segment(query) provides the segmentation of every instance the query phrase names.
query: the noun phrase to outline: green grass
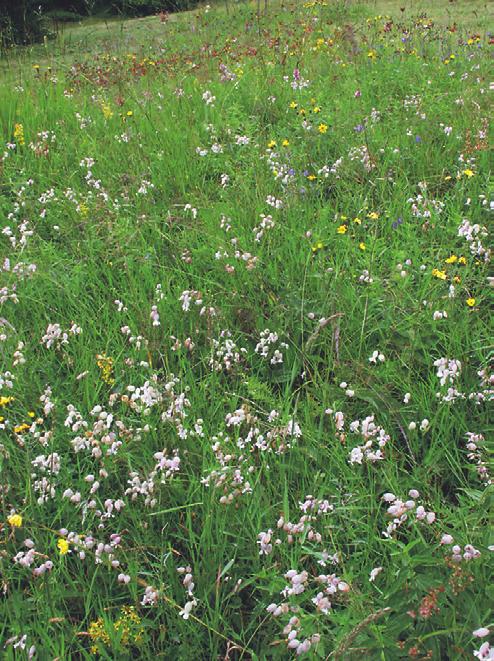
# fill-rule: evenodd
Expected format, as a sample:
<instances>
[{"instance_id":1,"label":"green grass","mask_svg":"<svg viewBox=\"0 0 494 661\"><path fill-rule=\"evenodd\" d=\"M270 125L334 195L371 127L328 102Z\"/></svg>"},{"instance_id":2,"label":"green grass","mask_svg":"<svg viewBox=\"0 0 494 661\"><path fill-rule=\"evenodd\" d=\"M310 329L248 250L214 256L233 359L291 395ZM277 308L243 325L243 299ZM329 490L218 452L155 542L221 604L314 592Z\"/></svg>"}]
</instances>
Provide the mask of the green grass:
<instances>
[{"instance_id":1,"label":"green grass","mask_svg":"<svg viewBox=\"0 0 494 661\"><path fill-rule=\"evenodd\" d=\"M5 659L25 658L33 644L38 659L278 659L297 654L288 640L313 641L306 659L469 659L481 643L471 632L492 625L492 499L489 400L492 396L489 258L492 187L489 147L489 16L482 2L452 2L283 3L256 17L254 3L229 3L170 17L87 23L69 28L52 43L6 54L2 64L0 199L2 229L0 509L0 643ZM393 520L383 494L416 503L388 538L383 533ZM382 457L366 456L360 464L350 452L377 434L383 439ZM444 358L461 369L441 386L436 361ZM282 596L292 569L306 589ZM453 562L454 543L476 557ZM469 452L466 434L483 435ZM362 424L371 415L376 426L363 435ZM286 603L277 618L266 608ZM192 601L188 620L181 610ZM462 234L470 222L471 241Z\"/></svg>"}]
</instances>

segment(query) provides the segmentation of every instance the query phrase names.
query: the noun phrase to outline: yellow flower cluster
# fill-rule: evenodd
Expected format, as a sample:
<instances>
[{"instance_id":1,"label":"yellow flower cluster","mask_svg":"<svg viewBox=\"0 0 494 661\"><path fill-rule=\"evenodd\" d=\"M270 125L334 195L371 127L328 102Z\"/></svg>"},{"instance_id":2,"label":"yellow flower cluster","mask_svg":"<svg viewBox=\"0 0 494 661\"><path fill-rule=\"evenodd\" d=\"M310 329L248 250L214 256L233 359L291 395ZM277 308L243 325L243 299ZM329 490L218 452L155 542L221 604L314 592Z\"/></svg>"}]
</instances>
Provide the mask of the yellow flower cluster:
<instances>
[{"instance_id":1,"label":"yellow flower cluster","mask_svg":"<svg viewBox=\"0 0 494 661\"><path fill-rule=\"evenodd\" d=\"M17 122L14 126L14 133L13 133L15 141L20 145L24 145L25 143L24 130L23 124Z\"/></svg>"},{"instance_id":2,"label":"yellow flower cluster","mask_svg":"<svg viewBox=\"0 0 494 661\"><path fill-rule=\"evenodd\" d=\"M104 354L97 354L97 365L101 372L101 377L102 381L108 385L114 385L115 381L113 374L113 359L110 357L108 357Z\"/></svg>"},{"instance_id":3,"label":"yellow flower cluster","mask_svg":"<svg viewBox=\"0 0 494 661\"><path fill-rule=\"evenodd\" d=\"M105 624L104 620L100 617L96 620L90 623L88 630L89 637L93 643L90 649L93 654L98 654L98 647L95 643L101 642L106 645L110 645L111 639L107 627L115 632L120 634L120 643L125 646L129 646L130 644L137 645L142 641L144 630L141 619L133 606L123 606L120 611L120 617L113 623Z\"/></svg>"}]
</instances>

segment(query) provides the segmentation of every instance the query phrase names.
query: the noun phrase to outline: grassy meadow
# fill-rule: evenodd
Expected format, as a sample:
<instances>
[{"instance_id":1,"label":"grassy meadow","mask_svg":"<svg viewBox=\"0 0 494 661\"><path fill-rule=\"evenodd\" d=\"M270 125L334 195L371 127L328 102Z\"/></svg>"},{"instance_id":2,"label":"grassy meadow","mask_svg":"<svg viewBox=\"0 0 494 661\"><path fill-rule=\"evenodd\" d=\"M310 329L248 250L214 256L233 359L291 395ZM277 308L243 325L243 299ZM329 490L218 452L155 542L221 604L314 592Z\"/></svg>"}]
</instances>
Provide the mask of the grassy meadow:
<instances>
[{"instance_id":1,"label":"grassy meadow","mask_svg":"<svg viewBox=\"0 0 494 661\"><path fill-rule=\"evenodd\" d=\"M3 53L0 62L0 348L0 657L7 660L148 659L237 661L293 658L351 660L494 659L492 398L494 391L489 227L494 209L491 165L493 5L476 0L420 2L288 0L263 4L227 1L181 14L67 26L52 42Z\"/></svg>"}]
</instances>

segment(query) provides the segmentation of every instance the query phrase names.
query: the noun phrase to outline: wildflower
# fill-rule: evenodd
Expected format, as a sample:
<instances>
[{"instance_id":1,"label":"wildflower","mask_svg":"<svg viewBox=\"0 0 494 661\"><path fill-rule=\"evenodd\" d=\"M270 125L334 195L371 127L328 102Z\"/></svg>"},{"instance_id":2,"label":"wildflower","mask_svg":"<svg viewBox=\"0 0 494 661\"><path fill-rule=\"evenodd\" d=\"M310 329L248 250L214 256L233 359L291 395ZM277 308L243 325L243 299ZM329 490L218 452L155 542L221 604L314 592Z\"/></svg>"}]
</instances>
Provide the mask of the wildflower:
<instances>
[{"instance_id":1,"label":"wildflower","mask_svg":"<svg viewBox=\"0 0 494 661\"><path fill-rule=\"evenodd\" d=\"M286 147L290 146L288 145L290 144L288 139L284 139L282 143L282 146Z\"/></svg>"},{"instance_id":2,"label":"wildflower","mask_svg":"<svg viewBox=\"0 0 494 661\"><path fill-rule=\"evenodd\" d=\"M366 249L366 246L364 242L360 242L359 245L359 249L363 251L367 250Z\"/></svg>"},{"instance_id":3,"label":"wildflower","mask_svg":"<svg viewBox=\"0 0 494 661\"><path fill-rule=\"evenodd\" d=\"M467 261L465 257L463 256L461 256L458 261L459 264L466 265Z\"/></svg>"},{"instance_id":4,"label":"wildflower","mask_svg":"<svg viewBox=\"0 0 494 661\"><path fill-rule=\"evenodd\" d=\"M97 360L97 365L101 372L101 380L105 383L112 386L115 382L113 375L113 359L110 357L108 357L104 354L99 354L96 356Z\"/></svg>"},{"instance_id":5,"label":"wildflower","mask_svg":"<svg viewBox=\"0 0 494 661\"><path fill-rule=\"evenodd\" d=\"M476 302L476 299L473 297L471 297L466 300L466 304L470 307L474 307Z\"/></svg>"},{"instance_id":6,"label":"wildflower","mask_svg":"<svg viewBox=\"0 0 494 661\"><path fill-rule=\"evenodd\" d=\"M69 548L69 544L67 540L63 538L60 538L57 542L57 546L59 550L60 555L66 555L68 552Z\"/></svg>"},{"instance_id":7,"label":"wildflower","mask_svg":"<svg viewBox=\"0 0 494 661\"><path fill-rule=\"evenodd\" d=\"M317 114L317 113L321 112L321 108L319 106L315 106L313 109L313 113Z\"/></svg>"},{"instance_id":8,"label":"wildflower","mask_svg":"<svg viewBox=\"0 0 494 661\"><path fill-rule=\"evenodd\" d=\"M475 637L480 638L485 637L489 635L490 631L487 627L482 627L478 629L473 631L472 634Z\"/></svg>"},{"instance_id":9,"label":"wildflower","mask_svg":"<svg viewBox=\"0 0 494 661\"><path fill-rule=\"evenodd\" d=\"M30 426L26 423L21 423L20 425L16 425L13 430L15 434L21 434L28 430Z\"/></svg>"},{"instance_id":10,"label":"wildflower","mask_svg":"<svg viewBox=\"0 0 494 661\"><path fill-rule=\"evenodd\" d=\"M23 124L20 123L16 123L14 127L14 132L13 134L15 139L19 145L25 145L24 130Z\"/></svg>"},{"instance_id":11,"label":"wildflower","mask_svg":"<svg viewBox=\"0 0 494 661\"><path fill-rule=\"evenodd\" d=\"M361 225L362 222L360 218L359 217L355 217L353 220L354 223L358 225Z\"/></svg>"},{"instance_id":12,"label":"wildflower","mask_svg":"<svg viewBox=\"0 0 494 661\"><path fill-rule=\"evenodd\" d=\"M344 234L346 233L348 229L346 225L340 225L337 229L337 233L340 234Z\"/></svg>"},{"instance_id":13,"label":"wildflower","mask_svg":"<svg viewBox=\"0 0 494 661\"><path fill-rule=\"evenodd\" d=\"M469 178L473 177L476 174L470 169L465 169L463 172L464 175Z\"/></svg>"},{"instance_id":14,"label":"wildflower","mask_svg":"<svg viewBox=\"0 0 494 661\"><path fill-rule=\"evenodd\" d=\"M374 50L372 49L368 51L367 56L369 59L374 60L377 58L377 52Z\"/></svg>"},{"instance_id":15,"label":"wildflower","mask_svg":"<svg viewBox=\"0 0 494 661\"><path fill-rule=\"evenodd\" d=\"M456 255L452 254L451 256L446 259L445 258L445 263L450 264L451 264L455 263L458 259L458 257Z\"/></svg>"},{"instance_id":16,"label":"wildflower","mask_svg":"<svg viewBox=\"0 0 494 661\"><path fill-rule=\"evenodd\" d=\"M113 118L113 112L111 109L110 105L106 103L103 103L102 106L102 111L105 119L109 120L112 116Z\"/></svg>"},{"instance_id":17,"label":"wildflower","mask_svg":"<svg viewBox=\"0 0 494 661\"><path fill-rule=\"evenodd\" d=\"M4 407L8 405L10 402L14 400L14 397L10 396L0 396L0 407Z\"/></svg>"},{"instance_id":18,"label":"wildflower","mask_svg":"<svg viewBox=\"0 0 494 661\"><path fill-rule=\"evenodd\" d=\"M27 413L28 417L33 418L35 417L35 413L34 411L30 411Z\"/></svg>"},{"instance_id":19,"label":"wildflower","mask_svg":"<svg viewBox=\"0 0 494 661\"><path fill-rule=\"evenodd\" d=\"M291 109L295 109L299 106L298 105L295 101L292 101L289 105L289 106Z\"/></svg>"},{"instance_id":20,"label":"wildflower","mask_svg":"<svg viewBox=\"0 0 494 661\"><path fill-rule=\"evenodd\" d=\"M432 271L432 276L437 278L439 279L446 280L447 278L446 272L444 271L439 270L436 268L435 267Z\"/></svg>"},{"instance_id":21,"label":"wildflower","mask_svg":"<svg viewBox=\"0 0 494 661\"><path fill-rule=\"evenodd\" d=\"M318 130L320 134L324 134L327 132L328 128L328 127L325 123L321 123L318 127Z\"/></svg>"},{"instance_id":22,"label":"wildflower","mask_svg":"<svg viewBox=\"0 0 494 661\"><path fill-rule=\"evenodd\" d=\"M8 522L11 527L16 528L20 528L22 525L23 520L21 515L17 514L11 514L7 519Z\"/></svg>"},{"instance_id":23,"label":"wildflower","mask_svg":"<svg viewBox=\"0 0 494 661\"><path fill-rule=\"evenodd\" d=\"M379 214L376 212L369 212L367 215L368 218L372 220L376 220L379 218Z\"/></svg>"},{"instance_id":24,"label":"wildflower","mask_svg":"<svg viewBox=\"0 0 494 661\"><path fill-rule=\"evenodd\" d=\"M127 117L131 117L133 116L133 112L134 111L131 110L127 111L126 115Z\"/></svg>"},{"instance_id":25,"label":"wildflower","mask_svg":"<svg viewBox=\"0 0 494 661\"><path fill-rule=\"evenodd\" d=\"M267 144L268 149L274 149L272 148L276 147L276 141L272 140Z\"/></svg>"},{"instance_id":26,"label":"wildflower","mask_svg":"<svg viewBox=\"0 0 494 661\"><path fill-rule=\"evenodd\" d=\"M315 253L324 248L324 245L322 241L317 241L312 247L312 252L314 252Z\"/></svg>"}]
</instances>

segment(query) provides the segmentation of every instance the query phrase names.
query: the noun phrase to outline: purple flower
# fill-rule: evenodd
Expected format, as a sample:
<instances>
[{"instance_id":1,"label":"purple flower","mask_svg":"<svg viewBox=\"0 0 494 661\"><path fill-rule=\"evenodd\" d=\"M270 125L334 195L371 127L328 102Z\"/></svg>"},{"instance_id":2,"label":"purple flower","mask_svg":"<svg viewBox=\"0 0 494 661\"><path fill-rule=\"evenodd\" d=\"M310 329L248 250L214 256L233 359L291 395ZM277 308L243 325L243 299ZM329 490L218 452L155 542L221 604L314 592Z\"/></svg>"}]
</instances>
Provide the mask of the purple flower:
<instances>
[{"instance_id":1,"label":"purple flower","mask_svg":"<svg viewBox=\"0 0 494 661\"><path fill-rule=\"evenodd\" d=\"M422 142L422 140L420 136L418 135L416 136L415 137L415 141L417 144Z\"/></svg>"},{"instance_id":2,"label":"purple flower","mask_svg":"<svg viewBox=\"0 0 494 661\"><path fill-rule=\"evenodd\" d=\"M403 221L402 217L398 217L398 219L392 223L392 227L395 231L398 227L398 226L402 224L403 222Z\"/></svg>"},{"instance_id":3,"label":"purple flower","mask_svg":"<svg viewBox=\"0 0 494 661\"><path fill-rule=\"evenodd\" d=\"M354 127L354 131L356 131L358 133L362 132L365 129L364 125L360 124L359 124Z\"/></svg>"}]
</instances>

